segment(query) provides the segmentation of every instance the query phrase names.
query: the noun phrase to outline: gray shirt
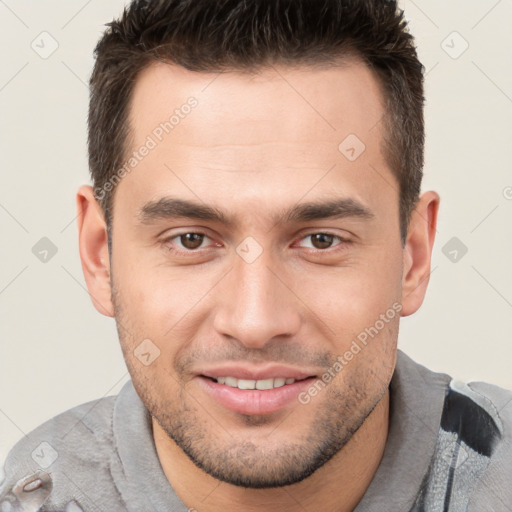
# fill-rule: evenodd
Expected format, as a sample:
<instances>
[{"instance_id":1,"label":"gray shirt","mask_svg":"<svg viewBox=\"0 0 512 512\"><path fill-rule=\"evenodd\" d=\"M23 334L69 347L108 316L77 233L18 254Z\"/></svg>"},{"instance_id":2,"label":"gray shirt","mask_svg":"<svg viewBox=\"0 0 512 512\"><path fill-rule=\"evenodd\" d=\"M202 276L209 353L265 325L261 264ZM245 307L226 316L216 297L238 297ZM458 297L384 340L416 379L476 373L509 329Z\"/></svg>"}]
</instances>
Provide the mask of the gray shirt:
<instances>
[{"instance_id":1,"label":"gray shirt","mask_svg":"<svg viewBox=\"0 0 512 512\"><path fill-rule=\"evenodd\" d=\"M355 512L512 512L512 392L487 383L477 382L466 384L455 381L445 374L433 372L415 362L399 350L396 368L390 384L390 423L386 448L378 470ZM153 439L151 417L129 381L117 396L107 397L75 407L44 423L17 443L8 455L5 465L5 478L0 488L0 512L79 511L188 512L187 506L181 502L166 478L159 461Z\"/></svg>"}]
</instances>

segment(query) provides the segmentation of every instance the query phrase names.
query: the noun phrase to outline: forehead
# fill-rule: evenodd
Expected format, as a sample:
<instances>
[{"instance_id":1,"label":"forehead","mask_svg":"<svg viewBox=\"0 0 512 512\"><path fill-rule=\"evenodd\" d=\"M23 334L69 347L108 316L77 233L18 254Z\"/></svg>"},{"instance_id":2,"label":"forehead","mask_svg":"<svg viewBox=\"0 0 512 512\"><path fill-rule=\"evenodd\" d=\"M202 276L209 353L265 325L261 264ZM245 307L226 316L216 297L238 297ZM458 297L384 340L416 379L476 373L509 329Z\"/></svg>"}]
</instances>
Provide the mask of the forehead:
<instances>
[{"instance_id":1,"label":"forehead","mask_svg":"<svg viewBox=\"0 0 512 512\"><path fill-rule=\"evenodd\" d=\"M342 62L335 66L316 68L301 66L274 66L262 68L250 72L230 71L218 73L193 72L176 65L160 63L151 65L138 76L131 100L130 116L136 139L149 132L164 119L168 119L175 109L179 109L190 97L194 97L200 105L201 123L194 124L194 131L199 141L205 142L204 135L211 144L234 140L231 128L250 123L252 130L237 133L236 141L242 144L262 135L261 131L294 141L309 141L313 135L324 136L328 134L334 135L334 140L349 129L364 139L367 133L382 117L383 111L381 91L374 74L362 61L353 58ZM176 129L172 136L179 143L181 133L190 140L190 134Z\"/></svg>"},{"instance_id":2,"label":"forehead","mask_svg":"<svg viewBox=\"0 0 512 512\"><path fill-rule=\"evenodd\" d=\"M349 60L335 67L323 68L274 66L247 73L231 71L220 73L193 72L176 65L160 63L151 65L140 74L135 85L130 104L131 143L126 160L150 141L151 149L133 165L127 177L121 181L117 195L127 193L131 203L140 203L144 197L154 199L161 195L176 195L176 189L188 196L216 202L215 193L227 195L234 203L233 188L235 183L237 198L246 205L258 198L269 203L286 193L294 203L308 188L325 195L342 186L344 195L363 198L363 203L378 197L376 185L382 189L383 177L390 183L394 179L387 167L381 148L382 134L383 101L379 84L370 69L358 60Z\"/></svg>"}]
</instances>

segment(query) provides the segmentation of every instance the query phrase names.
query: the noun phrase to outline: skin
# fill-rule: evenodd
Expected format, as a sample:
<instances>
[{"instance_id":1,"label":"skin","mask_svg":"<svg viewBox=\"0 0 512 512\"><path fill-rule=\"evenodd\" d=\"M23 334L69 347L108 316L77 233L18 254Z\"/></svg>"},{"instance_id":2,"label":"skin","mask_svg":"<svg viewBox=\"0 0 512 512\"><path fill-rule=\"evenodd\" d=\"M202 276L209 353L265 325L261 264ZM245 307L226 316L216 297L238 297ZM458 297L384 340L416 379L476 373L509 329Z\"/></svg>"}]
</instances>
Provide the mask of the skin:
<instances>
[{"instance_id":1,"label":"skin","mask_svg":"<svg viewBox=\"0 0 512 512\"><path fill-rule=\"evenodd\" d=\"M360 62L353 60L332 68L270 67L253 74L231 72L222 74L194 73L170 64L154 64L139 75L131 102L132 151L142 145L150 133L192 95L199 103L117 186L114 202L111 257L108 252L105 219L90 186L81 186L77 195L80 254L87 285L95 307L104 315L115 317L124 356L135 387L153 417L154 440L164 473L185 505L200 512L241 511L352 511L368 488L383 455L388 432L389 412L388 386L395 367L399 317L412 314L421 306L428 283L439 201L436 192L423 193L412 216L405 245L400 242L397 183L381 151L383 100L376 77ZM366 328L371 326L394 304L401 304L402 310L305 406L297 400L270 414L241 414L226 409L204 391L196 373L202 368L230 361L261 367L275 361L321 376ZM351 197L373 213L372 218L351 217L277 223L275 216L297 204ZM139 214L145 204L166 196L203 203L221 210L233 223L183 217L141 221ZM337 148L351 132L364 142L366 150L351 163ZM160 350L160 355L147 367L134 356L134 349L147 338ZM256 260L248 264L235 250L250 235L263 250ZM200 247L188 254L179 233L206 233ZM335 235L318 248L314 233Z\"/></svg>"}]
</instances>

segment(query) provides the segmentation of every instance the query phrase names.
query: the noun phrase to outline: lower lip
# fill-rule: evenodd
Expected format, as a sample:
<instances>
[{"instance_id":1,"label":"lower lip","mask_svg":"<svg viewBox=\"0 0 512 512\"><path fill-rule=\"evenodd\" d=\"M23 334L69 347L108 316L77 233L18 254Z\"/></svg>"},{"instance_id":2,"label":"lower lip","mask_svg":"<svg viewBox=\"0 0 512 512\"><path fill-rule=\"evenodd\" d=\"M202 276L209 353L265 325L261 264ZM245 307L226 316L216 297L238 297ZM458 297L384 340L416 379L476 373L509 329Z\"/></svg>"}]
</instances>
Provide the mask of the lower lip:
<instances>
[{"instance_id":1,"label":"lower lip","mask_svg":"<svg viewBox=\"0 0 512 512\"><path fill-rule=\"evenodd\" d=\"M310 386L314 382L315 376L276 388L265 390L245 390L221 384L203 376L199 376L198 379L205 390L218 402L226 408L236 413L254 415L268 414L279 411L287 405L298 400L298 395Z\"/></svg>"}]
</instances>

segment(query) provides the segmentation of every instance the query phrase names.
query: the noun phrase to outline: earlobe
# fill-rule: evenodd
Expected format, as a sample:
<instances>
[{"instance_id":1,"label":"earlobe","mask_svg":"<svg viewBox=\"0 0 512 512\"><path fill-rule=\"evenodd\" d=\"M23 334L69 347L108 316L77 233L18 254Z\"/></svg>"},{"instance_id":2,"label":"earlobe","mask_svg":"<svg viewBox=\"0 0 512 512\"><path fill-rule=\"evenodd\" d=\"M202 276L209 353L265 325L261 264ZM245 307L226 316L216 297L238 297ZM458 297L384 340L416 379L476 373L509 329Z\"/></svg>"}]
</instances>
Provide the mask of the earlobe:
<instances>
[{"instance_id":1,"label":"earlobe","mask_svg":"<svg viewBox=\"0 0 512 512\"><path fill-rule=\"evenodd\" d=\"M411 216L408 232L403 254L402 299L402 307L401 316L407 316L416 312L424 300L429 280L431 269L431 256L436 233L437 217L440 201L439 195L434 190L422 194Z\"/></svg>"},{"instance_id":2,"label":"earlobe","mask_svg":"<svg viewBox=\"0 0 512 512\"><path fill-rule=\"evenodd\" d=\"M82 267L90 296L94 306L101 314L112 317L114 316L114 310L112 300L110 276L110 260L108 250L107 228L102 209L94 195L92 187L85 185L80 187L76 195L79 242L79 249Z\"/></svg>"}]
</instances>

